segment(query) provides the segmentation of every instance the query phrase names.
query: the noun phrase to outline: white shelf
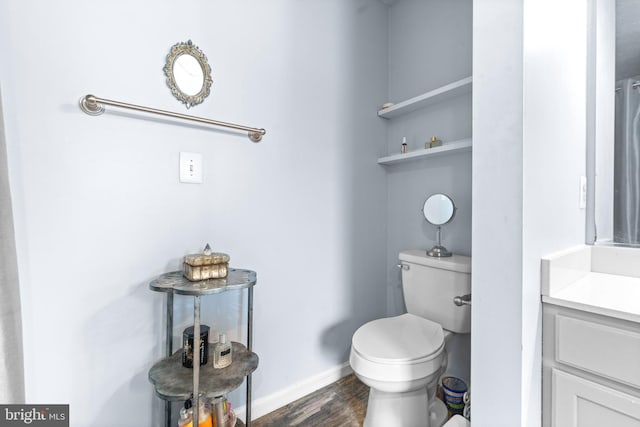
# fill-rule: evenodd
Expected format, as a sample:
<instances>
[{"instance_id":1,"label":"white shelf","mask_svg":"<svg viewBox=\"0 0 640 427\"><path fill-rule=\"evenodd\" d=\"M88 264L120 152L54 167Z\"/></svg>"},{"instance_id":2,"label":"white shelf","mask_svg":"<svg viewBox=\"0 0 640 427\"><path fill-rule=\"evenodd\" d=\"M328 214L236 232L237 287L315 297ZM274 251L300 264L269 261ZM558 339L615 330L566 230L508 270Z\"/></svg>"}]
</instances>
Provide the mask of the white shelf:
<instances>
[{"instance_id":1,"label":"white shelf","mask_svg":"<svg viewBox=\"0 0 640 427\"><path fill-rule=\"evenodd\" d=\"M466 151L470 151L472 147L472 138L459 140L445 143L442 146L428 149L417 150L402 154L398 154L379 158L377 163L383 165L390 165L411 160L414 160L426 157L442 155L458 152Z\"/></svg>"},{"instance_id":2,"label":"white shelf","mask_svg":"<svg viewBox=\"0 0 640 427\"><path fill-rule=\"evenodd\" d=\"M378 116L384 118L388 119L420 109L466 93L470 93L472 89L472 76L460 80L438 88L404 101L398 103L388 108L382 109L378 111Z\"/></svg>"}]
</instances>

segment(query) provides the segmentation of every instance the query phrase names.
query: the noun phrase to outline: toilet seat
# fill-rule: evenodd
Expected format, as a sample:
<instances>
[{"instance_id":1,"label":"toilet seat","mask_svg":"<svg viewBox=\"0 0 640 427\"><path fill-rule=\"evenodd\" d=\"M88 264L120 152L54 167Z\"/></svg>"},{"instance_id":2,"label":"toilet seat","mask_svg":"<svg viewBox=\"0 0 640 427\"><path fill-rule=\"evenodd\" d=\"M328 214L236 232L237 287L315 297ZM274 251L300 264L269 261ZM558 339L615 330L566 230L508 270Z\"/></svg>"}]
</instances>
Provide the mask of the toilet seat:
<instances>
[{"instance_id":1,"label":"toilet seat","mask_svg":"<svg viewBox=\"0 0 640 427\"><path fill-rule=\"evenodd\" d=\"M354 334L352 340L352 346L361 356L372 362L395 364L418 363L435 355L444 347L444 333L440 324L409 313L398 316L374 320L360 327Z\"/></svg>"},{"instance_id":2,"label":"toilet seat","mask_svg":"<svg viewBox=\"0 0 640 427\"><path fill-rule=\"evenodd\" d=\"M353 335L350 360L353 370L359 375L378 381L385 381L398 382L426 379L439 371L446 355L444 349L444 332L438 323L407 313L399 316L375 320L368 323L359 328Z\"/></svg>"}]
</instances>

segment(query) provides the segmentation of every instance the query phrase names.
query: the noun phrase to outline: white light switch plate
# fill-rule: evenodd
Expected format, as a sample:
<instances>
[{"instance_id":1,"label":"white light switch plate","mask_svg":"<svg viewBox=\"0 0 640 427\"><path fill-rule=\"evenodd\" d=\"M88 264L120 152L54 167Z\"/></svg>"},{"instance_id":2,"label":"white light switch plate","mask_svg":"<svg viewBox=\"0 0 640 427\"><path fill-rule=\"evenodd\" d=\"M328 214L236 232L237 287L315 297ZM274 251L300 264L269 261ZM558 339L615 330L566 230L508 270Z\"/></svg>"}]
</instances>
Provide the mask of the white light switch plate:
<instances>
[{"instance_id":1,"label":"white light switch plate","mask_svg":"<svg viewBox=\"0 0 640 427\"><path fill-rule=\"evenodd\" d=\"M185 183L203 183L202 158L202 154L198 153L184 152L180 152L179 171L180 182Z\"/></svg>"},{"instance_id":2,"label":"white light switch plate","mask_svg":"<svg viewBox=\"0 0 640 427\"><path fill-rule=\"evenodd\" d=\"M584 175L580 177L579 199L579 207L580 209L584 209L586 208L587 198L587 179Z\"/></svg>"}]
</instances>

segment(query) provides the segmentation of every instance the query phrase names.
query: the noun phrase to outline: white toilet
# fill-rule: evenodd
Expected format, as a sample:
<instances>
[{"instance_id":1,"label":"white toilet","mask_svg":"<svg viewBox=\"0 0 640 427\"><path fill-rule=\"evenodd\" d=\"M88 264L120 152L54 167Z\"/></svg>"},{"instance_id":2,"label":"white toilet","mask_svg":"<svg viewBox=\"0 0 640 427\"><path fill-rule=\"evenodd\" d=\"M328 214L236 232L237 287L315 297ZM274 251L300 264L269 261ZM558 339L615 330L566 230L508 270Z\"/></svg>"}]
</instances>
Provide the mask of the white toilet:
<instances>
[{"instance_id":1,"label":"white toilet","mask_svg":"<svg viewBox=\"0 0 640 427\"><path fill-rule=\"evenodd\" d=\"M399 253L402 270L402 286L407 313L398 316L371 321L360 327L353 335L350 359L351 367L358 378L370 388L368 404L364 427L442 427L447 417L446 407L435 395L437 384L447 365L445 342L452 333L470 333L470 305L457 306L453 301L455 297L471 294L471 258L459 255L443 258L427 257L425 250L407 250Z\"/></svg>"}]
</instances>

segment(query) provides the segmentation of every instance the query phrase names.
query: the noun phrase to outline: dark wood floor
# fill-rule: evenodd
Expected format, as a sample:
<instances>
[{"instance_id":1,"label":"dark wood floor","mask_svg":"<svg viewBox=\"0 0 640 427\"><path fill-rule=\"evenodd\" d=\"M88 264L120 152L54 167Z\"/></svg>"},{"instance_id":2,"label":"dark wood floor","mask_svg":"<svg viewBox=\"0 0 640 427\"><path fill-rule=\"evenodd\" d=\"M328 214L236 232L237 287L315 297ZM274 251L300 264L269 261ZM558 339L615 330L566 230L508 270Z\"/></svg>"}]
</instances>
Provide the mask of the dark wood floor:
<instances>
[{"instance_id":1,"label":"dark wood floor","mask_svg":"<svg viewBox=\"0 0 640 427\"><path fill-rule=\"evenodd\" d=\"M355 375L351 374L330 385L285 406L252 422L252 427L284 427L289 426L318 427L361 427L364 419L369 392L369 388L358 380Z\"/></svg>"}]
</instances>

